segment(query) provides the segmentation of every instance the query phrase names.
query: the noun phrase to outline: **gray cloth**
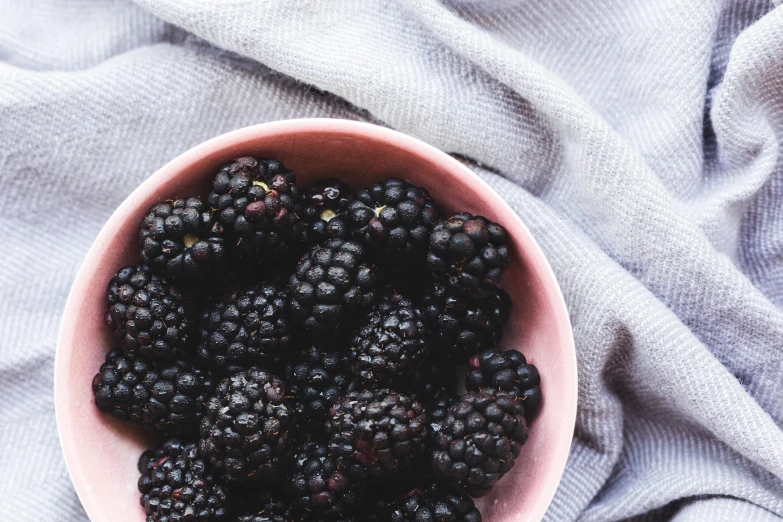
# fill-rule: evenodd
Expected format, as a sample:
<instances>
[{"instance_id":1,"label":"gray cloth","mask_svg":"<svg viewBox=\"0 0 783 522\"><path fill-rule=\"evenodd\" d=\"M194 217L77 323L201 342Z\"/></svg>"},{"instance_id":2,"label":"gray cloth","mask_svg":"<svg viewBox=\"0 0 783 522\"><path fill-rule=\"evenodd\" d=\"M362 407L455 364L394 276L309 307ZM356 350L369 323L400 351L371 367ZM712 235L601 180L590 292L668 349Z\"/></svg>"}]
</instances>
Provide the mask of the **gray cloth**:
<instances>
[{"instance_id":1,"label":"gray cloth","mask_svg":"<svg viewBox=\"0 0 783 522\"><path fill-rule=\"evenodd\" d=\"M176 155L217 134L258 122L305 116L352 118L383 123L457 155L492 185L522 217L544 249L562 287L572 317L579 362L579 408L574 442L563 481L548 513L547 520L774 520L783 514L783 313L783 9L766 0L597 0L583 3L560 0L313 0L283 1L141 0L138 5L118 1L1 0L0 7L0 223L3 262L0 274L0 501L3 521L85 521L60 456L53 415L52 372L58 322L73 277L94 236L116 206L145 178Z\"/></svg>"}]
</instances>

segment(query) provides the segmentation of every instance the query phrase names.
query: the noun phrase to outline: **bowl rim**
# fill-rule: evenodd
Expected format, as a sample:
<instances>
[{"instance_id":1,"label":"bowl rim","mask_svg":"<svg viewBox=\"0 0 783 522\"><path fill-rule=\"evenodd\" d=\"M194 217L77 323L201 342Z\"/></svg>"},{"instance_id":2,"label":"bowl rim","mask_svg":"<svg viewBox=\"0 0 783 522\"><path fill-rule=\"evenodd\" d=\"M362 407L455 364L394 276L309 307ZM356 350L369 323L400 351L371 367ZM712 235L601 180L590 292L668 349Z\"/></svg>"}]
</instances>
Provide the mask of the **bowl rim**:
<instances>
[{"instance_id":1,"label":"bowl rim","mask_svg":"<svg viewBox=\"0 0 783 522\"><path fill-rule=\"evenodd\" d=\"M566 357L563 361L567 389L560 389L572 407L561 413L565 418L564 426L575 426L577 409L578 383L576 352L571 322L562 292L552 269L540 246L519 216L499 194L474 172L448 154L418 139L386 127L359 121L329 118L299 118L262 123L241 128L216 136L185 151L164 165L133 190L114 211L99 232L85 255L70 290L60 323L55 355L53 380L55 413L58 437L68 473L77 495L89 519L96 520L98 515L92 496L88 494L89 480L76 465L76 444L68 429L62 406L71 393L63 383L63 375L70 362L61 348L77 328L70 311L77 309L87 288L93 268L99 260L96 251L96 245L102 244L105 237L111 235L140 198L153 191L165 178L174 176L192 163L215 151L228 149L252 135L318 131L339 134L373 134L374 138L393 143L420 156L428 156L439 161L449 172L468 177L499 206L516 221L514 228L534 250L533 254L546 276L545 283L555 294L553 312L559 316L558 327L563 329ZM533 508L533 520L540 520L550 506L564 473L573 437L573 428L569 431L563 429L554 443L559 450L549 465L556 473L546 486L548 491Z\"/></svg>"}]
</instances>

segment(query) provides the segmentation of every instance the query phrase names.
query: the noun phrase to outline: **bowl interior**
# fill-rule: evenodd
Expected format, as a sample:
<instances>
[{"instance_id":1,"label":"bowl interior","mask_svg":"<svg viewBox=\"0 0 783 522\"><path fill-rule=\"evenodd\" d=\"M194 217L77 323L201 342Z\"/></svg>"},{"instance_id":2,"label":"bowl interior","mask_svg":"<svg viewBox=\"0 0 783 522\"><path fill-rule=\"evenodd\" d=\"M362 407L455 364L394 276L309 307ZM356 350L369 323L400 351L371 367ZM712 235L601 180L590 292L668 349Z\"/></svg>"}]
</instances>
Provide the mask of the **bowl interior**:
<instances>
[{"instance_id":1,"label":"bowl interior","mask_svg":"<svg viewBox=\"0 0 783 522\"><path fill-rule=\"evenodd\" d=\"M213 174L222 163L241 155L276 157L294 171L302 187L320 178L341 177L356 189L393 175L426 187L446 212L467 211L504 223L510 234L513 260L502 282L515 304L504 337L504 348L518 348L541 370L544 404L513 471L502 479L492 494L478 501L486 522L539 520L551 501L564 468L573 431L576 408L576 370L574 349L569 320L557 283L542 253L518 217L492 189L456 160L413 138L373 125L337 120L291 120L248 127L210 140L173 160L133 192L112 216L89 251L67 302L59 339L55 373L57 419L65 457L78 494L92 522L143 522L144 517L138 501L136 461L141 452L155 444L156 438L143 430L133 430L101 413L94 406L90 383L110 347L118 343L104 325L106 285L119 267L138 261L137 227L145 211L159 200L196 195L207 196Z\"/></svg>"}]
</instances>

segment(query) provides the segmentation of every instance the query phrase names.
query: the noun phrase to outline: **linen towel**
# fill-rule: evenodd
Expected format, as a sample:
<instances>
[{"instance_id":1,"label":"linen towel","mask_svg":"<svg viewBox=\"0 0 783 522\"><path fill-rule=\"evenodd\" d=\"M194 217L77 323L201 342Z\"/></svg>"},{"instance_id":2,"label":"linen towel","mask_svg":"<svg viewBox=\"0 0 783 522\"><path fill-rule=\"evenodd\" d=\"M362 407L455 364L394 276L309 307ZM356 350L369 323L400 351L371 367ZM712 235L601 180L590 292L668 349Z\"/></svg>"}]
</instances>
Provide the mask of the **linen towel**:
<instances>
[{"instance_id":1,"label":"linen towel","mask_svg":"<svg viewBox=\"0 0 783 522\"><path fill-rule=\"evenodd\" d=\"M311 116L359 119L382 124L412 135L458 157L491 184L514 207L544 249L563 290L573 323L579 362L579 407L575 436L565 475L547 516L547 521L583 520L769 521L783 518L783 8L768 0L544 0L139 0L136 4L119 0L0 0L0 229L3 233L0 278L0 501L3 521L87 521L62 464L53 415L52 374L58 323L71 282L92 240L113 209L143 180L176 155L217 134L264 121Z\"/></svg>"}]
</instances>

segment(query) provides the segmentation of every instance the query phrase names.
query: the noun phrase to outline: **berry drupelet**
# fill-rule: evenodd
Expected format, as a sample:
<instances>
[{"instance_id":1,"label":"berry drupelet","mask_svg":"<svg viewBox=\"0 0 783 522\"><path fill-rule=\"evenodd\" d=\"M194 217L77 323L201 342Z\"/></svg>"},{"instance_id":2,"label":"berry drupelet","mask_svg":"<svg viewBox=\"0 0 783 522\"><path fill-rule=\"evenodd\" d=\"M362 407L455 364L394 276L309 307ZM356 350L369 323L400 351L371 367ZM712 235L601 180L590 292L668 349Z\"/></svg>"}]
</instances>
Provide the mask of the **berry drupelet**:
<instances>
[{"instance_id":1,"label":"berry drupelet","mask_svg":"<svg viewBox=\"0 0 783 522\"><path fill-rule=\"evenodd\" d=\"M162 362L158 363L137 355L126 353L115 347L107 354L105 362L93 379L92 387L96 405L99 410L123 421L129 421L168 434L185 434L197 431L206 401L214 388L211 376L184 361Z\"/></svg>"},{"instance_id":2,"label":"berry drupelet","mask_svg":"<svg viewBox=\"0 0 783 522\"><path fill-rule=\"evenodd\" d=\"M200 454L209 461L227 484L237 484L253 482L272 483L285 466L286 459L293 445L292 416L286 403L285 390L282 381L276 376L255 368L251 368L223 379L207 402L205 414L201 421L199 446Z\"/></svg>"},{"instance_id":3,"label":"berry drupelet","mask_svg":"<svg viewBox=\"0 0 783 522\"><path fill-rule=\"evenodd\" d=\"M383 297L366 319L351 341L350 350L351 369L361 386L368 387L391 385L397 381L407 381L409 372L418 370L423 359L427 357L430 351L429 334L425 326L421 311L412 301L398 294Z\"/></svg>"},{"instance_id":4,"label":"berry drupelet","mask_svg":"<svg viewBox=\"0 0 783 522\"><path fill-rule=\"evenodd\" d=\"M126 350L154 359L173 359L180 356L184 348L188 345L194 324L193 309L190 302L178 288L147 265L143 264L136 266L127 266L119 270L108 286L108 295L109 309L106 319L107 324L122 336Z\"/></svg>"},{"instance_id":5,"label":"berry drupelet","mask_svg":"<svg viewBox=\"0 0 783 522\"><path fill-rule=\"evenodd\" d=\"M202 313L199 332L199 343L196 351L197 361L201 364L224 372L240 366L260 365L268 369L274 369L276 361L291 347L291 326L289 317L287 288L268 282L262 282L257 285L237 290Z\"/></svg>"},{"instance_id":6,"label":"berry drupelet","mask_svg":"<svg viewBox=\"0 0 783 522\"><path fill-rule=\"evenodd\" d=\"M427 264L434 277L444 282L451 290L483 298L489 294L492 288L498 284L504 270L510 263L510 254L507 244L507 233L504 227L481 216L474 216L468 213L457 213L437 225L432 232L429 239L429 251L427 255Z\"/></svg>"},{"instance_id":7,"label":"berry drupelet","mask_svg":"<svg viewBox=\"0 0 783 522\"><path fill-rule=\"evenodd\" d=\"M493 348L472 357L469 362L470 370L466 378L465 384L467 391L497 391L508 394L524 406L525 416L528 422L535 416L540 407L542 398L539 373L534 365L528 364L523 354L515 350L502 351L497 348Z\"/></svg>"},{"instance_id":8,"label":"berry drupelet","mask_svg":"<svg viewBox=\"0 0 783 522\"><path fill-rule=\"evenodd\" d=\"M438 399L427 404L426 409L426 416L430 431L430 435L433 439L443 429L451 407L460 402L460 397L454 393L450 393L438 398Z\"/></svg>"},{"instance_id":9,"label":"berry drupelet","mask_svg":"<svg viewBox=\"0 0 783 522\"><path fill-rule=\"evenodd\" d=\"M503 335L503 329L508 320L511 307L511 298L504 290L494 287L487 289L488 295L483 299L475 299L463 294L453 293L445 284L435 283L425 292L422 301L422 309L429 328L433 333L433 342L437 352L453 359L456 364L464 363L470 356L498 345Z\"/></svg>"},{"instance_id":10,"label":"berry drupelet","mask_svg":"<svg viewBox=\"0 0 783 522\"><path fill-rule=\"evenodd\" d=\"M276 159L255 158L247 156L238 158L223 166L214 179L213 189L208 198L208 203L217 213L217 220L224 228L227 235L232 238L242 260L255 262L267 259L278 259L299 248L301 240L301 222L295 211L301 202L301 195L296 183L295 175Z\"/></svg>"},{"instance_id":11,"label":"berry drupelet","mask_svg":"<svg viewBox=\"0 0 783 522\"><path fill-rule=\"evenodd\" d=\"M198 456L198 450L196 444L186 444L177 439L171 439L156 449L145 452L140 459L138 465L141 476L138 482L138 488L141 494L140 502L146 513L148 522L173 522L189 520L201 522L228 521L227 512L226 493L213 474L208 464Z\"/></svg>"},{"instance_id":12,"label":"berry drupelet","mask_svg":"<svg viewBox=\"0 0 783 522\"><path fill-rule=\"evenodd\" d=\"M381 256L387 257L390 262L408 264L424 258L428 247L429 236L441 216L441 212L425 188L416 187L398 178L389 178L383 181L373 184L370 188L356 192L348 210L348 219L353 237L364 244L378 249Z\"/></svg>"},{"instance_id":13,"label":"berry drupelet","mask_svg":"<svg viewBox=\"0 0 783 522\"><path fill-rule=\"evenodd\" d=\"M348 185L338 179L330 179L316 182L305 191L304 200L299 215L304 223L303 230L305 243L310 246L318 245L328 239L349 239L350 227L346 211L353 197L353 193Z\"/></svg>"},{"instance_id":14,"label":"berry drupelet","mask_svg":"<svg viewBox=\"0 0 783 522\"><path fill-rule=\"evenodd\" d=\"M474 497L484 496L500 478L512 468L523 444L527 438L527 428L522 404L506 394L501 393L467 392L458 403L450 407L441 429L431 437L431 459L432 471L437 478L444 480Z\"/></svg>"},{"instance_id":15,"label":"berry drupelet","mask_svg":"<svg viewBox=\"0 0 783 522\"><path fill-rule=\"evenodd\" d=\"M298 418L317 430L323 430L323 426L331 407L348 389L351 381L347 358L345 353L324 351L316 346L311 346L305 350L297 352L293 359L288 365L285 372L285 376L289 394L294 398L297 410Z\"/></svg>"},{"instance_id":16,"label":"berry drupelet","mask_svg":"<svg viewBox=\"0 0 783 522\"><path fill-rule=\"evenodd\" d=\"M481 522L482 518L472 499L467 495L447 486L436 482L432 482L420 488L394 495L390 498L381 498L371 504L369 522Z\"/></svg>"},{"instance_id":17,"label":"berry drupelet","mask_svg":"<svg viewBox=\"0 0 783 522\"><path fill-rule=\"evenodd\" d=\"M315 442L307 442L297 449L293 458L293 469L286 483L286 492L292 500L295 508L302 512L308 513L317 520L330 520L351 515L361 503L361 485L349 476L342 459L330 453L326 445Z\"/></svg>"},{"instance_id":18,"label":"berry drupelet","mask_svg":"<svg viewBox=\"0 0 783 522\"><path fill-rule=\"evenodd\" d=\"M350 474L355 477L383 476L413 467L417 460L423 453L423 445L428 432L423 406L406 395L385 389L348 393L332 407L326 429L330 438L329 448L332 453L344 458Z\"/></svg>"},{"instance_id":19,"label":"berry drupelet","mask_svg":"<svg viewBox=\"0 0 783 522\"><path fill-rule=\"evenodd\" d=\"M178 199L159 203L152 207L141 223L139 238L142 260L149 265L165 273L172 278L192 280L202 277L221 267L226 261L226 252L224 243L222 226L214 220L211 210L198 198L193 197L186 199Z\"/></svg>"},{"instance_id":20,"label":"berry drupelet","mask_svg":"<svg viewBox=\"0 0 783 522\"><path fill-rule=\"evenodd\" d=\"M314 247L302 257L290 279L291 307L293 315L301 321L306 329L312 332L335 333L344 322L358 319L369 311L376 302L377 272L376 267L367 261L367 255L364 247L355 242L332 239L320 246Z\"/></svg>"}]
</instances>

